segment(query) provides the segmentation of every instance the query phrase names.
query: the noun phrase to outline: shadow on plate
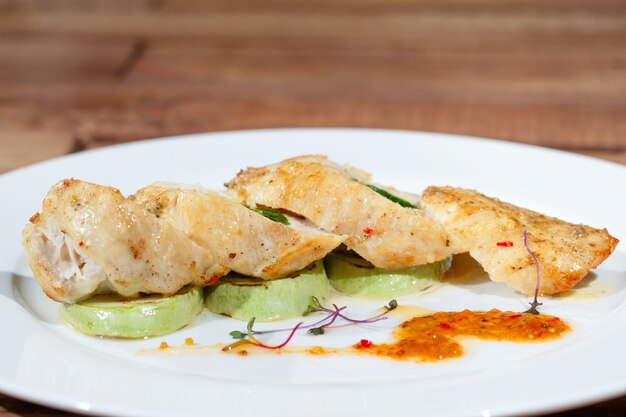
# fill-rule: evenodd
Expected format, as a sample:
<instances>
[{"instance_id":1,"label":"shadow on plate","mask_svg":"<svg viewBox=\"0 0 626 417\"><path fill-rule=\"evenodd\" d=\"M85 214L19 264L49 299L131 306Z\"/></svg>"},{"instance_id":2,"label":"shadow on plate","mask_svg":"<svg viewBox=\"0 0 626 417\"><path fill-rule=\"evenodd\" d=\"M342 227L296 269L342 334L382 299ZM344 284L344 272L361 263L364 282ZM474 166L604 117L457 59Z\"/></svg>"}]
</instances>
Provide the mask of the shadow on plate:
<instances>
[{"instance_id":1,"label":"shadow on plate","mask_svg":"<svg viewBox=\"0 0 626 417\"><path fill-rule=\"evenodd\" d=\"M487 274L479 263L470 256L469 253L454 255L453 265L445 276L448 283L458 286L465 286L463 287L482 285L491 282Z\"/></svg>"},{"instance_id":2,"label":"shadow on plate","mask_svg":"<svg viewBox=\"0 0 626 417\"><path fill-rule=\"evenodd\" d=\"M12 272L4 271L0 271L0 296L12 301L19 303L16 298L17 298L15 282L20 279L28 279Z\"/></svg>"},{"instance_id":3,"label":"shadow on plate","mask_svg":"<svg viewBox=\"0 0 626 417\"><path fill-rule=\"evenodd\" d=\"M48 323L56 323L58 320L58 304L46 297L34 278L7 271L0 271L0 298L4 298L18 305L25 310L28 314Z\"/></svg>"}]
</instances>

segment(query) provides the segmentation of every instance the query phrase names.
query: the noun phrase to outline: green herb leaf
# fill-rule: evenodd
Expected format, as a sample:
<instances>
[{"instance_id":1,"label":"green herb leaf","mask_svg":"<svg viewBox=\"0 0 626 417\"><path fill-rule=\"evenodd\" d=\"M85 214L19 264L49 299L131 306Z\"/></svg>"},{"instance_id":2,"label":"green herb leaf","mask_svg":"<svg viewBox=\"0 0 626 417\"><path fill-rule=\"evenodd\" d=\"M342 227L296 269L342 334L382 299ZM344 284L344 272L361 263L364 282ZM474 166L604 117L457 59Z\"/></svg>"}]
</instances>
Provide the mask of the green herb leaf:
<instances>
[{"instance_id":1,"label":"green herb leaf","mask_svg":"<svg viewBox=\"0 0 626 417\"><path fill-rule=\"evenodd\" d=\"M324 328L322 327L318 327L316 328L312 328L307 331L307 333L315 336L319 335L323 335L325 332Z\"/></svg>"},{"instance_id":2,"label":"green herb leaf","mask_svg":"<svg viewBox=\"0 0 626 417\"><path fill-rule=\"evenodd\" d=\"M316 297L312 296L311 295L311 300L307 308L303 313L303 316L306 316L310 314L318 311L321 309L321 305L319 301Z\"/></svg>"},{"instance_id":3,"label":"green herb leaf","mask_svg":"<svg viewBox=\"0 0 626 417\"><path fill-rule=\"evenodd\" d=\"M278 211L271 209L255 207L250 209L254 211L275 222L281 223L286 225L290 225L288 218L283 214Z\"/></svg>"},{"instance_id":4,"label":"green herb leaf","mask_svg":"<svg viewBox=\"0 0 626 417\"><path fill-rule=\"evenodd\" d=\"M246 337L248 333L244 333L236 330L229 333L229 335L235 339L242 339Z\"/></svg>"},{"instance_id":5,"label":"green herb leaf","mask_svg":"<svg viewBox=\"0 0 626 417\"><path fill-rule=\"evenodd\" d=\"M387 311L390 311L396 309L398 306L397 300L393 299L387 304L389 305L384 306Z\"/></svg>"},{"instance_id":6,"label":"green herb leaf","mask_svg":"<svg viewBox=\"0 0 626 417\"><path fill-rule=\"evenodd\" d=\"M252 330L255 321L255 317L252 317L248 323L247 326L248 335L252 335L253 333L253 328Z\"/></svg>"},{"instance_id":7,"label":"green herb leaf","mask_svg":"<svg viewBox=\"0 0 626 417\"><path fill-rule=\"evenodd\" d=\"M385 190L370 184L366 184L367 188L368 187L377 193L398 204L402 206L402 207L411 208L416 208L415 205L414 205L407 201L403 199L393 195Z\"/></svg>"}]
</instances>

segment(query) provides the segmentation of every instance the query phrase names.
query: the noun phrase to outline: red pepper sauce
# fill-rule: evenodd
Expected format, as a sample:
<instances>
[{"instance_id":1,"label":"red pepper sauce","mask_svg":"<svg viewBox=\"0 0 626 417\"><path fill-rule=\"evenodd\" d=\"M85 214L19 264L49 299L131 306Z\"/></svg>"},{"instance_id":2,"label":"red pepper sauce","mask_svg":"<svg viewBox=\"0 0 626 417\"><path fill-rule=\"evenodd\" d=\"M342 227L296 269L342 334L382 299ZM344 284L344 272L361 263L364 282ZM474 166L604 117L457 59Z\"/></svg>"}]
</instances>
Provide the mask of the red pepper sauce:
<instances>
[{"instance_id":1,"label":"red pepper sauce","mask_svg":"<svg viewBox=\"0 0 626 417\"><path fill-rule=\"evenodd\" d=\"M352 346L357 352L401 360L435 361L459 357L463 354L463 348L456 338L471 337L487 340L519 342L534 342L551 340L559 337L570 329L566 323L555 316L524 313L503 312L495 309L486 312L478 312L466 310L459 312L440 312L427 316L415 317L399 325L394 332L394 342L386 344L372 344L368 346L358 343Z\"/></svg>"}]
</instances>

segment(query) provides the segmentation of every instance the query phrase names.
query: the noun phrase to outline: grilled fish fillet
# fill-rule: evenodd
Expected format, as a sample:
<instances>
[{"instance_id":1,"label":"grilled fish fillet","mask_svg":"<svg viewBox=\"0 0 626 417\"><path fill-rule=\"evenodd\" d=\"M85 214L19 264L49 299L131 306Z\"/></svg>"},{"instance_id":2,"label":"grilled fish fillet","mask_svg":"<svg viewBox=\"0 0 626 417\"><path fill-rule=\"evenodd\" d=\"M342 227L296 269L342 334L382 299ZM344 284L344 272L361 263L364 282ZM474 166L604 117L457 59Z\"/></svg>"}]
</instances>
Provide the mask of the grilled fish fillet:
<instances>
[{"instance_id":1,"label":"grilled fish fillet","mask_svg":"<svg viewBox=\"0 0 626 417\"><path fill-rule=\"evenodd\" d=\"M538 260L541 278L540 293L547 295L570 289L592 269L596 267L612 253L618 242L606 229L596 229L588 226L573 224L485 196L475 191L450 187L429 187L422 193L421 204L425 210L443 225L455 247L467 252L480 263L493 281L502 282L525 294L533 294L536 287L536 268L531 257L523 245L523 232L527 230L527 244Z\"/></svg>"},{"instance_id":2,"label":"grilled fish fillet","mask_svg":"<svg viewBox=\"0 0 626 417\"><path fill-rule=\"evenodd\" d=\"M64 180L53 186L43 202L42 212L34 215L23 231L23 243L28 261L36 279L49 297L62 303L74 303L96 293L111 292L130 297L143 293L173 294L187 284L207 285L226 273L227 269L215 261L210 253L197 245L167 222L161 222L139 205L127 199L116 189L76 180Z\"/></svg>"},{"instance_id":3,"label":"grilled fish fillet","mask_svg":"<svg viewBox=\"0 0 626 417\"><path fill-rule=\"evenodd\" d=\"M443 229L420 209L403 207L372 190L364 184L369 181L369 175L358 170L342 168L323 156L311 155L286 160L277 164L259 168L248 168L240 173L226 185L236 196L247 204L258 204L270 207L289 210L305 217L321 228L332 233L348 235L345 244L378 268L404 268L438 261L446 258L454 252Z\"/></svg>"},{"instance_id":4,"label":"grilled fish fillet","mask_svg":"<svg viewBox=\"0 0 626 417\"><path fill-rule=\"evenodd\" d=\"M132 198L151 212L168 221L175 227L185 233L192 241L211 252L216 257L217 262L241 274L269 279L287 276L306 267L315 261L322 258L345 240L345 236L337 235L322 231L310 223L292 216L287 216L289 225L273 221L245 206L230 196L194 187L188 187L171 184L153 184L138 191Z\"/></svg>"}]
</instances>

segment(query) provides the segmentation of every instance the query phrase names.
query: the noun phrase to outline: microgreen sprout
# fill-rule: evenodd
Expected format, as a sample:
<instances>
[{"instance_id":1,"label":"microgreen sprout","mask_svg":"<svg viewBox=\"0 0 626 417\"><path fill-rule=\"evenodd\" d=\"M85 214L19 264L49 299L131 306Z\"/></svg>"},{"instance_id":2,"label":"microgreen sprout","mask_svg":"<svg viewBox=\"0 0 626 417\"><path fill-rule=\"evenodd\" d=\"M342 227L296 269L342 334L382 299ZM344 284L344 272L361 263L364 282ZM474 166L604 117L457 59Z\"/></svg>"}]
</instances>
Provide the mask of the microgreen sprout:
<instances>
[{"instance_id":1,"label":"microgreen sprout","mask_svg":"<svg viewBox=\"0 0 626 417\"><path fill-rule=\"evenodd\" d=\"M390 311L396 309L398 306L397 300L393 299L389 302L389 304L383 307L388 311Z\"/></svg>"},{"instance_id":2,"label":"microgreen sprout","mask_svg":"<svg viewBox=\"0 0 626 417\"><path fill-rule=\"evenodd\" d=\"M319 301L315 296L311 296L311 300L309 304L303 314L303 316L307 316L315 312L320 311L321 307L321 305Z\"/></svg>"},{"instance_id":3,"label":"microgreen sprout","mask_svg":"<svg viewBox=\"0 0 626 417\"><path fill-rule=\"evenodd\" d=\"M253 330L255 318L252 318L247 325L247 332L243 332L236 330L230 332L229 335L235 339L245 339L250 343L257 346L270 349L278 349L286 345L291 339L298 329L308 329L307 334L316 336L325 334L326 329L361 324L370 324L387 319L386 314L393 309L397 308L398 304L396 300L391 300L388 304L384 306L384 311L372 317L365 319L354 319L342 313L348 306L342 306L332 305L332 309L322 305L317 298L311 296L311 301L304 314L306 316L318 312L326 313L325 316L316 322L305 325L301 322L292 328L288 328L269 330ZM290 331L289 339L277 346L269 346L259 341L255 336L272 333L285 332ZM346 323L335 324L336 320L341 320Z\"/></svg>"},{"instance_id":4,"label":"microgreen sprout","mask_svg":"<svg viewBox=\"0 0 626 417\"><path fill-rule=\"evenodd\" d=\"M536 267L536 277L537 275L534 297L533 301L529 303L531 307L524 312L536 315L540 314L538 307L543 304L538 301L538 296L540 285L540 278L541 280L540 272L540 268L539 263L536 257L527 244L527 232L524 228L523 235L523 243L525 248L531 257Z\"/></svg>"},{"instance_id":5,"label":"microgreen sprout","mask_svg":"<svg viewBox=\"0 0 626 417\"><path fill-rule=\"evenodd\" d=\"M268 345L258 340L254 335L256 333L260 333L253 330L253 328L255 321L255 316L247 323L247 334L239 331L233 331L229 334L235 339L242 339L240 342L236 342L236 344L242 343L247 336L246 342L259 347L267 349L279 349L285 346L289 342L300 327L304 323L300 322L291 330L287 339L283 343L274 346ZM231 347L234 345L230 345Z\"/></svg>"},{"instance_id":6,"label":"microgreen sprout","mask_svg":"<svg viewBox=\"0 0 626 417\"><path fill-rule=\"evenodd\" d=\"M248 333L244 333L240 331L234 330L236 331L232 331L228 334L235 339L242 339L246 337Z\"/></svg>"},{"instance_id":7,"label":"microgreen sprout","mask_svg":"<svg viewBox=\"0 0 626 417\"><path fill-rule=\"evenodd\" d=\"M324 328L322 327L315 327L317 328L312 328L307 331L307 334L310 334L315 336L319 335L323 335L325 332Z\"/></svg>"}]
</instances>

